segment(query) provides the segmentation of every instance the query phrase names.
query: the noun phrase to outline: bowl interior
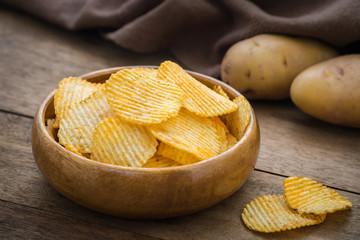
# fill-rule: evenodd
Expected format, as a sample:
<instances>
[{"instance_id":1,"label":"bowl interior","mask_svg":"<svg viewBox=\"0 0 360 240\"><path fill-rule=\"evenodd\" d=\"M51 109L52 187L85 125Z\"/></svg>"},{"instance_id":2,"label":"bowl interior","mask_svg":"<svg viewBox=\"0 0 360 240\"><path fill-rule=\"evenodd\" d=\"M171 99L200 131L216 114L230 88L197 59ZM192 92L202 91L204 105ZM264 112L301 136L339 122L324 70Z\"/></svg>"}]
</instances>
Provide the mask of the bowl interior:
<instances>
[{"instance_id":1,"label":"bowl interior","mask_svg":"<svg viewBox=\"0 0 360 240\"><path fill-rule=\"evenodd\" d=\"M124 69L138 67L157 68L157 66L126 66L122 67L119 67L104 69L92 72L79 76L80 78L85 79L90 82L97 83L103 83L114 73L121 69ZM208 87L211 88L215 85L220 85L231 100L241 95L240 93L228 85L214 78L195 72L186 70L188 73ZM43 113L41 118L41 122L43 126L42 128L46 133L45 126L48 119L55 119L54 96L55 90L43 101ZM77 157L81 158L94 164L99 164L117 168L134 169L141 171L143 170L148 171L155 170L154 168L137 168L121 166L114 165L97 162L81 156L73 154ZM251 110L251 116L249 124L247 129L243 136L241 137L235 135L239 140L237 144L233 148L241 142L243 138L246 138L251 127L254 123L254 115L252 107ZM211 159L207 159L196 163L168 168L155 168L158 170L164 169L169 170L175 168L183 167L187 167L191 166L195 164L201 164ZM54 138L48 134L45 134L60 147L65 151L69 151L58 143L57 132L54 133ZM215 155L212 159L217 157Z\"/></svg>"},{"instance_id":2,"label":"bowl interior","mask_svg":"<svg viewBox=\"0 0 360 240\"><path fill-rule=\"evenodd\" d=\"M48 95L40 106L33 125L32 142L34 158L41 172L53 187L66 197L82 206L104 213L127 218L144 219L154 219L175 217L192 213L208 208L229 196L241 187L253 170L258 156L260 139L258 125L252 107L250 113L251 117L246 132L232 148L212 158L191 164L173 167L153 168L139 168L114 165L94 161L71 152L67 150L58 143L56 138L52 138L46 129L46 120L55 118L54 105L54 91ZM195 78L210 88L215 84L221 86L231 99L241 95L226 84L215 79L198 73L187 71ZM131 67L121 67L102 70L79 76L91 82L102 83L106 81L111 74L121 69Z\"/></svg>"}]
</instances>

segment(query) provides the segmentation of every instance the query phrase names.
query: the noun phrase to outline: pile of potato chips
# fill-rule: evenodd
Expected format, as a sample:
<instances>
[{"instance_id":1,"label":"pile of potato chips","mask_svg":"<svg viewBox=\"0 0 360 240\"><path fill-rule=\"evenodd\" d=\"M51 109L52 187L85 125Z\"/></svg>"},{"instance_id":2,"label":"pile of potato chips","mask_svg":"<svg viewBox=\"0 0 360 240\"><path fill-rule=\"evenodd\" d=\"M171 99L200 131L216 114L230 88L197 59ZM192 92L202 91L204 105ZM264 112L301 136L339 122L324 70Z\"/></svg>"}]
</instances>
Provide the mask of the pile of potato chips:
<instances>
[{"instance_id":1,"label":"pile of potato chips","mask_svg":"<svg viewBox=\"0 0 360 240\"><path fill-rule=\"evenodd\" d=\"M349 200L342 196L334 190L306 177L290 177L285 179L283 184L284 188L284 195L268 195L256 198L245 207L241 217L248 228L256 231L269 233L274 232L289 230L301 227L319 224L325 220L327 213L332 213L336 211L351 208L352 204Z\"/></svg>"},{"instance_id":2,"label":"pile of potato chips","mask_svg":"<svg viewBox=\"0 0 360 240\"><path fill-rule=\"evenodd\" d=\"M47 130L53 136L58 138L59 143L69 150L79 155L104 163L134 167L168 167L194 163L216 156L230 148L238 142L243 135L250 120L250 104L242 95L231 101L220 85L211 89L198 81L185 71L176 63L169 61L164 61L158 69L146 68L135 68L123 69L111 75L105 84L94 84L82 79L71 77L63 79L59 84L55 92L54 103L56 118L47 120Z\"/></svg>"}]
</instances>

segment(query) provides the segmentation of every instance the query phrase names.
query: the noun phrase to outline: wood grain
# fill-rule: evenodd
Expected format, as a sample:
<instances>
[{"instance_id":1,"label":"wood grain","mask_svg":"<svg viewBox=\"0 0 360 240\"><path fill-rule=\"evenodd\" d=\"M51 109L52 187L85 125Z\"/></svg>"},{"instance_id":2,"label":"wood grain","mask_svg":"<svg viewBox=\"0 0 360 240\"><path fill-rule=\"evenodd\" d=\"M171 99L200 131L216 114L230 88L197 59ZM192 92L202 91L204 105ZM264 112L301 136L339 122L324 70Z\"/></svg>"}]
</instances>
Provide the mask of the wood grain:
<instances>
[{"instance_id":1,"label":"wood grain","mask_svg":"<svg viewBox=\"0 0 360 240\"><path fill-rule=\"evenodd\" d=\"M129 168L103 164L96 161L88 161L66 150L47 136L44 125L48 116L54 116L53 101L54 92L42 102L34 119L32 130L32 146L34 158L40 171L51 185L65 196L82 206L101 212L122 217L138 219L156 219L174 217L192 213L209 207L226 198L242 186L253 170L259 153L260 138L258 124L252 109L248 128L241 141L232 148L208 161L172 168L157 169L141 168ZM200 74L190 73L194 78L211 87L215 84L222 85L225 92L229 93L229 98L235 98L239 93L230 94L232 90L226 85L214 79ZM109 69L98 71L86 77L90 81L94 79L105 80L109 77ZM228 123L235 128L239 128L240 123L238 119ZM119 69L112 69L110 72L115 72Z\"/></svg>"},{"instance_id":2,"label":"wood grain","mask_svg":"<svg viewBox=\"0 0 360 240\"><path fill-rule=\"evenodd\" d=\"M2 60L0 70L0 89L6 89L6 91L0 91L0 109L23 114L30 116L34 116L37 106L46 95L54 89L62 78L70 76L77 76L100 69L118 66L139 65L159 65L162 61L174 58L168 53L164 52L160 52L152 54L139 54L125 50L117 46L113 42L103 40L98 33L93 31L70 32L15 11L1 5L0 10L0 55Z\"/></svg>"},{"instance_id":3,"label":"wood grain","mask_svg":"<svg viewBox=\"0 0 360 240\"><path fill-rule=\"evenodd\" d=\"M12 112L24 115L33 116L42 99L55 88L60 79L66 76L82 74L99 69L123 65L157 65L164 60L173 59L170 54L164 52L146 55L133 53L120 48L104 40L93 32L69 32L31 17L0 4L0 177L0 239L75 238L79 239L102 238L153 239L328 239L357 239L360 234L360 184L360 134L359 130L334 126L314 119L304 114L289 101L269 102L254 101L252 104L260 124L261 136L260 156L256 167L260 171L255 171L241 189L224 201L209 209L184 217L155 221L133 221L109 216L91 211L75 204L56 192L45 180L37 168L32 156L30 144L30 131L33 119L10 114L5 112ZM247 229L242 222L240 217L243 207L254 198L267 194L282 194L282 177L275 174L287 176L302 175L313 178L327 185L345 190L338 192L348 198L354 205L351 210L329 214L323 224L281 233L269 234L256 233Z\"/></svg>"},{"instance_id":4,"label":"wood grain","mask_svg":"<svg viewBox=\"0 0 360 240\"><path fill-rule=\"evenodd\" d=\"M300 111L289 101L268 102L254 101L252 104L259 121L261 136L261 144L260 153L256 168L259 169L288 176L305 176L316 179L330 186L360 193L360 186L358 183L360 179L360 129L342 127L329 124L313 118Z\"/></svg>"},{"instance_id":5,"label":"wood grain","mask_svg":"<svg viewBox=\"0 0 360 240\"><path fill-rule=\"evenodd\" d=\"M0 201L0 224L0 238L3 239L82 239L86 240L91 239L123 239L146 240L156 240L157 238L131 232L125 231L115 227L111 227L100 223L96 223L86 220L78 219L57 214L24 206L2 201Z\"/></svg>"},{"instance_id":6,"label":"wood grain","mask_svg":"<svg viewBox=\"0 0 360 240\"><path fill-rule=\"evenodd\" d=\"M0 72L0 100L0 109L26 115L33 116L42 99L55 88L60 79L65 76L82 74L87 72L118 65L147 64L159 64L162 60L170 58L166 53L159 53L152 55L140 55L122 49L102 39L92 32L84 32L74 33L63 30L20 13L5 8L0 9L0 42L3 47L0 48L2 58ZM360 161L360 130L335 126L314 119L306 115L296 108L290 101L268 102L252 102L260 124L261 134L261 147L259 159L256 168L262 170L288 176L299 175L316 178L330 186L360 193ZM46 36L46 38L39 38L39 36Z\"/></svg>"},{"instance_id":7,"label":"wood grain","mask_svg":"<svg viewBox=\"0 0 360 240\"><path fill-rule=\"evenodd\" d=\"M167 239L252 239L256 238L275 239L355 239L360 233L360 200L359 195L342 191L337 191L352 201L354 206L351 210L338 212L328 216L324 223L320 225L281 233L269 234L262 234L248 230L242 221L240 216L245 205L256 197L267 194L283 194L282 182L285 178L261 172L255 171L241 189L227 199L208 209L188 216L170 219L153 221L144 221L128 220L109 216L91 211L75 204L65 198L58 193L47 183L38 170L31 154L29 142L31 119L0 112L1 127L0 146L1 157L0 162L1 170L0 174L5 181L0 181L0 200L23 206L8 211L26 216L27 212L22 213L22 207L29 207L35 210L33 214L45 211L50 213L93 223L94 225L89 226L89 232L96 225L107 226L156 238ZM5 229L4 225L8 226L8 220L0 223L0 233L6 236L1 229ZM23 234L35 234L32 225L28 230L24 230ZM51 221L52 217L42 217ZM19 224L21 220L13 220Z\"/></svg>"}]
</instances>

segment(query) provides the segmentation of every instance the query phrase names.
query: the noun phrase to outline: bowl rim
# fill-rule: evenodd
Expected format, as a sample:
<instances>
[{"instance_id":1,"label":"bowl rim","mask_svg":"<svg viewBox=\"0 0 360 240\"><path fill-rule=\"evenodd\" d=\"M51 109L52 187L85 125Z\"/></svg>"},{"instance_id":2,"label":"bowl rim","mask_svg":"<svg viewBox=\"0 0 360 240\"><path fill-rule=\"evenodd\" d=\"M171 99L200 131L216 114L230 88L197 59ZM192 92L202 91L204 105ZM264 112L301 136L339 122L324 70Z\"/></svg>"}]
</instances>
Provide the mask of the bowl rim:
<instances>
[{"instance_id":1,"label":"bowl rim","mask_svg":"<svg viewBox=\"0 0 360 240\"><path fill-rule=\"evenodd\" d=\"M111 164L104 163L92 160L74 153L66 149L52 137L50 135L45 126L45 116L46 110L53 99L55 92L55 88L51 93L46 96L41 103L38 109L38 113L33 121L38 121L38 125L39 125L42 132L49 141L54 144L56 148L60 151L64 151L72 156L76 159L80 161L84 161L89 164L100 167L105 168L109 168L115 170L120 170L136 172L170 172L174 171L191 169L196 168L213 161L217 158L223 155L232 149L237 147L242 144L249 135L252 130L255 126L255 122L254 111L250 104L250 120L246 130L244 134L241 138L235 145L223 152L216 156L195 163L184 165L168 167L148 168L137 167L123 166ZM139 65L133 65L131 66L125 66L102 69L83 74L78 77L80 78L86 79L97 74L101 74L106 72L111 74L121 69L140 67L154 68L158 68L158 66ZM238 91L221 81L210 76L189 70L184 70L196 78L196 76L204 78L209 79L215 83L228 90L237 97L241 95Z\"/></svg>"}]
</instances>

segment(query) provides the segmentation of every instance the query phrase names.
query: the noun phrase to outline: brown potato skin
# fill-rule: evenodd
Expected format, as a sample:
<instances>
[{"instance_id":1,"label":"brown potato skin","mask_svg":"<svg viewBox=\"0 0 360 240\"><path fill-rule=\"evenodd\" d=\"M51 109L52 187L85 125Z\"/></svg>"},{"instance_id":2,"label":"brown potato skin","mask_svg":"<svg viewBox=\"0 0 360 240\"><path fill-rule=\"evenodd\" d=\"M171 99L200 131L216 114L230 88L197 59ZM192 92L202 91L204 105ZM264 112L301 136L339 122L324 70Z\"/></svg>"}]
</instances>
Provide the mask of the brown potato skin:
<instances>
[{"instance_id":1,"label":"brown potato skin","mask_svg":"<svg viewBox=\"0 0 360 240\"><path fill-rule=\"evenodd\" d=\"M293 82L290 91L292 101L304 112L314 117L327 122L344 126L360 128L360 54L353 54L338 57L315 65L310 67L297 76Z\"/></svg>"},{"instance_id":2,"label":"brown potato skin","mask_svg":"<svg viewBox=\"0 0 360 240\"><path fill-rule=\"evenodd\" d=\"M291 84L294 79L301 71L314 64L338 56L337 51L331 47L321 42L305 38L301 38L269 34L262 34L239 42L230 47L224 57L221 66L221 77L223 81L229 84L240 92L248 99L266 99L277 100L289 98L289 92Z\"/></svg>"}]
</instances>

